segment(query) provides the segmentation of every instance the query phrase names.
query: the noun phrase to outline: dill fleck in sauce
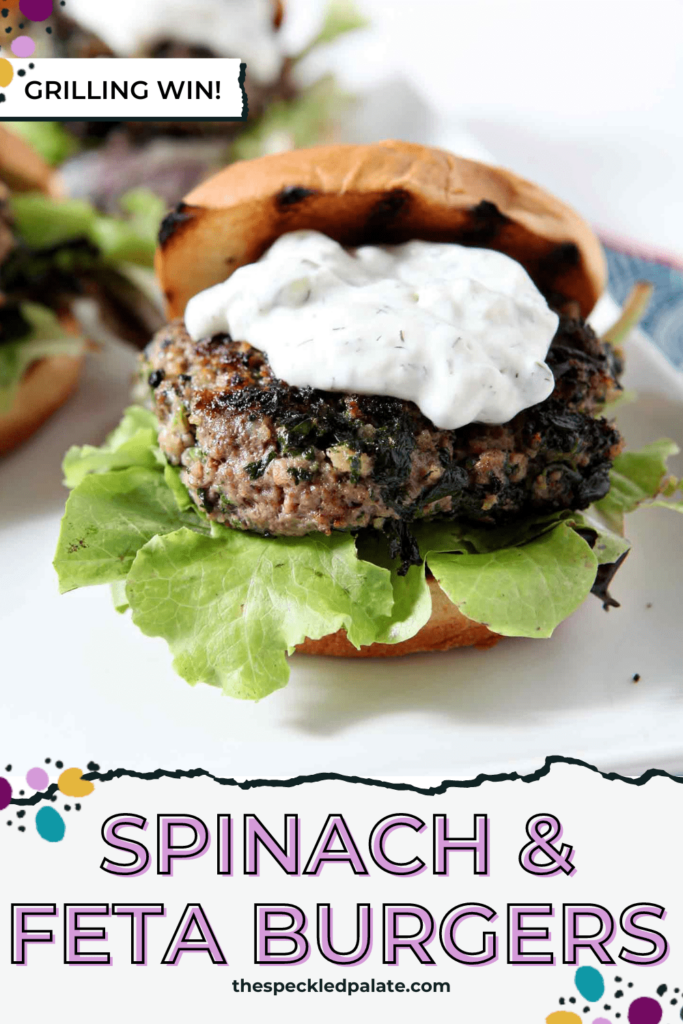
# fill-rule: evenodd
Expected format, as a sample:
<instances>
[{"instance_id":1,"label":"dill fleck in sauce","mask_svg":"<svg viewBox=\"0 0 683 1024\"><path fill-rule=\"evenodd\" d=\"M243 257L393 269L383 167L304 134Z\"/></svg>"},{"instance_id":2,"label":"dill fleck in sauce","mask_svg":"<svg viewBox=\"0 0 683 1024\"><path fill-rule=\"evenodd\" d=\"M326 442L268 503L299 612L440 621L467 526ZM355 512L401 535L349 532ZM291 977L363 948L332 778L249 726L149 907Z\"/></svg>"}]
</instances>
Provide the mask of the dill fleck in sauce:
<instances>
[{"instance_id":1,"label":"dill fleck in sauce","mask_svg":"<svg viewBox=\"0 0 683 1024\"><path fill-rule=\"evenodd\" d=\"M559 321L520 263L497 251L415 240L397 246L367 246L348 251L322 233L300 230L280 237L258 262L239 268L228 280L197 295L188 304L185 316L188 332L196 340L223 332L266 353L274 374L291 386L361 394L385 395L412 401L439 429L457 429L473 422L505 424L519 412L546 399L555 387L552 372L544 361Z\"/></svg>"}]
</instances>

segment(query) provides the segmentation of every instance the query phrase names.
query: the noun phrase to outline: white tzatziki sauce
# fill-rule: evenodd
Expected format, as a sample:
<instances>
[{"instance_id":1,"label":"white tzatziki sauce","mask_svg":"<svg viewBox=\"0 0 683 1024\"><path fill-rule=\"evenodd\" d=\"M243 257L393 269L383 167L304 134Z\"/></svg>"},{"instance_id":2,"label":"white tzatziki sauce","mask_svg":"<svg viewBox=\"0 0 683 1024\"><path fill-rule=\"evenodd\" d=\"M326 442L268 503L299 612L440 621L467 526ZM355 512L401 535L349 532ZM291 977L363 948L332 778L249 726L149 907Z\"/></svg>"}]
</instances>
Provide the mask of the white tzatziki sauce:
<instances>
[{"instance_id":1,"label":"white tzatziki sauce","mask_svg":"<svg viewBox=\"0 0 683 1024\"><path fill-rule=\"evenodd\" d=\"M265 85L278 79L284 59L278 34L273 25L273 0L175 0L171 3L166 0L68 0L67 14L82 27L94 33L118 56L135 56L144 50L166 40L208 47L218 56L236 57L247 63L249 75Z\"/></svg>"},{"instance_id":2,"label":"white tzatziki sauce","mask_svg":"<svg viewBox=\"0 0 683 1024\"><path fill-rule=\"evenodd\" d=\"M185 313L186 328L194 341L223 332L266 353L273 373L291 386L354 393L392 396L414 402L438 429L455 429L474 422L501 424L552 394L554 375L544 361L559 321L522 266L510 257L493 250L414 240L396 246L366 246L349 251L322 233L305 230L282 235L257 262L240 267L229 279L191 298Z\"/></svg>"}]
</instances>

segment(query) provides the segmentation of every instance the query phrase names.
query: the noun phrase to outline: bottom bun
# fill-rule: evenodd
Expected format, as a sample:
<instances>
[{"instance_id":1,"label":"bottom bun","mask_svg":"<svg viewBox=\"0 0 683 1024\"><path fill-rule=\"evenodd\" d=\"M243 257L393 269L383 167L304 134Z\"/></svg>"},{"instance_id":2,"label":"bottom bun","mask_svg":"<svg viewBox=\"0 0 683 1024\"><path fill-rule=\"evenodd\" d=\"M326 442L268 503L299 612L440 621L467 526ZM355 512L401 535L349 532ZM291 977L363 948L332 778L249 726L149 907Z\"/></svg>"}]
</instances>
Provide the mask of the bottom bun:
<instances>
[{"instance_id":1,"label":"bottom bun","mask_svg":"<svg viewBox=\"0 0 683 1024\"><path fill-rule=\"evenodd\" d=\"M414 637L397 644L387 644L377 643L357 649L350 643L344 629L317 640L307 639L295 649L298 653L327 656L344 657L392 657L421 652L442 651L458 647L488 648L494 645L501 639L500 635L492 632L484 625L473 621L464 616L441 589L435 579L430 578L428 582L432 600L432 612L429 620Z\"/></svg>"},{"instance_id":2,"label":"bottom bun","mask_svg":"<svg viewBox=\"0 0 683 1024\"><path fill-rule=\"evenodd\" d=\"M38 360L28 368L19 386L12 406L8 412L0 415L0 454L5 454L26 440L59 408L63 405L76 388L84 356L80 354L76 355L59 354Z\"/></svg>"}]
</instances>

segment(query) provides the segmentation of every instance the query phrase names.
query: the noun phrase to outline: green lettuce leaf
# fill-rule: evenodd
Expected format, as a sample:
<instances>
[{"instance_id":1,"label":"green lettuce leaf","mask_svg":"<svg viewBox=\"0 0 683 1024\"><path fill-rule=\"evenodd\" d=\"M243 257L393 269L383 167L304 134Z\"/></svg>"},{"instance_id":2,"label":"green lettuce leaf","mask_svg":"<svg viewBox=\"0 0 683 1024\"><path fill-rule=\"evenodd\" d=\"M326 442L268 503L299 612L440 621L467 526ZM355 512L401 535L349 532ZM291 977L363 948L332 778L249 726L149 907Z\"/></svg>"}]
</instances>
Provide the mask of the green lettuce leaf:
<instances>
[{"instance_id":1,"label":"green lettuce leaf","mask_svg":"<svg viewBox=\"0 0 683 1024\"><path fill-rule=\"evenodd\" d=\"M241 160L251 159L275 151L307 147L321 141L321 137L334 121L342 116L351 100L339 87L331 76L325 76L291 99L274 101L252 126L241 133L234 143L231 152L234 159Z\"/></svg>"},{"instance_id":2,"label":"green lettuce leaf","mask_svg":"<svg viewBox=\"0 0 683 1024\"><path fill-rule=\"evenodd\" d=\"M326 9L322 26L317 34L305 48L296 56L295 60L301 60L317 47L331 43L342 35L364 28L369 25L369 21L358 9L353 0L330 0Z\"/></svg>"},{"instance_id":3,"label":"green lettuce leaf","mask_svg":"<svg viewBox=\"0 0 683 1024\"><path fill-rule=\"evenodd\" d=\"M610 475L611 487L606 497L596 503L596 507L610 527L618 532L623 532L624 516L642 506L665 506L677 511L683 511L683 500L672 500L681 485L680 481L668 474L667 459L679 452L678 446L670 439L660 439L637 450L624 452L616 458ZM666 501L662 496L672 499Z\"/></svg>"},{"instance_id":4,"label":"green lettuce leaf","mask_svg":"<svg viewBox=\"0 0 683 1024\"><path fill-rule=\"evenodd\" d=\"M209 532L209 526L192 511L179 511L174 495L165 482L163 473L139 466L133 466L125 469L86 476L70 494L62 522L54 564L59 577L61 593L80 587L112 582L126 578L138 551L152 538L176 531L181 523L197 531Z\"/></svg>"},{"instance_id":5,"label":"green lettuce leaf","mask_svg":"<svg viewBox=\"0 0 683 1024\"><path fill-rule=\"evenodd\" d=\"M367 534L358 536L357 543L359 558L390 570L393 598L393 605L388 615L380 620L375 642L390 644L398 643L411 638L426 624L431 614L431 598L423 566L411 566L405 575L398 574L401 564L399 559L391 559L384 535Z\"/></svg>"},{"instance_id":6,"label":"green lettuce leaf","mask_svg":"<svg viewBox=\"0 0 683 1024\"><path fill-rule=\"evenodd\" d=\"M56 122L26 121L28 122L5 122L6 128L10 131L24 139L50 166L56 166L62 163L79 149L79 143L66 129L62 123Z\"/></svg>"},{"instance_id":7,"label":"green lettuce leaf","mask_svg":"<svg viewBox=\"0 0 683 1024\"><path fill-rule=\"evenodd\" d=\"M377 621L391 613L392 593L388 571L358 559L353 538L345 534L317 535L304 538L266 538L221 528L208 538L186 529L150 540L138 553L128 577L126 592L135 624L147 635L164 637L173 653L175 670L190 683L205 682L222 688L225 694L244 699L258 699L285 685L290 671L284 654L307 637L317 638L344 627L354 646L372 643L377 634Z\"/></svg>"},{"instance_id":8,"label":"green lettuce leaf","mask_svg":"<svg viewBox=\"0 0 683 1024\"><path fill-rule=\"evenodd\" d=\"M60 246L84 237L97 247L103 259L109 263L125 262L148 267L153 265L158 226L165 211L163 201L145 188L125 194L120 201L125 216L118 218L100 213L88 201L75 199L55 199L40 193L24 193L12 195L10 204L12 214L19 236L28 247L38 251Z\"/></svg>"},{"instance_id":9,"label":"green lettuce leaf","mask_svg":"<svg viewBox=\"0 0 683 1024\"><path fill-rule=\"evenodd\" d=\"M176 467L166 464L157 445L154 413L133 406L102 447L71 448L65 460L65 477L73 490L67 504L55 562L62 591L103 582L111 584L113 604L118 611L131 610L133 620L144 633L164 638L173 652L175 669L190 683L207 682L238 698L257 699L285 685L289 672L286 655L307 636L314 639L344 628L353 644L398 643L415 635L430 617L431 599L424 568L414 566L402 577L382 535L375 532L268 538L211 523L192 501ZM642 504L669 503L677 482L666 476L666 458L676 450L672 442L661 441L620 457L614 468L614 497L583 513L568 511L536 517L501 529L441 521L416 524L415 532L425 563L449 598L470 618L505 636L546 637L585 600L595 581L598 565L617 561L630 545L620 530L624 511Z\"/></svg>"},{"instance_id":10,"label":"green lettuce leaf","mask_svg":"<svg viewBox=\"0 0 683 1024\"><path fill-rule=\"evenodd\" d=\"M595 581L598 562L588 543L569 525L563 523L526 543L483 553L449 553L425 552L426 563L441 587L453 603L468 617L487 626L494 632L509 636L549 637L557 626L583 603Z\"/></svg>"},{"instance_id":11,"label":"green lettuce leaf","mask_svg":"<svg viewBox=\"0 0 683 1024\"><path fill-rule=\"evenodd\" d=\"M63 462L64 484L70 488L74 488L90 474L137 466L153 469L163 464L163 458L157 446L157 425L156 418L152 412L137 406L133 406L126 410L123 420L100 447L89 446L73 446L67 453Z\"/></svg>"},{"instance_id":12,"label":"green lettuce leaf","mask_svg":"<svg viewBox=\"0 0 683 1024\"><path fill-rule=\"evenodd\" d=\"M19 384L25 372L31 364L42 358L60 354L77 355L83 351L84 344L82 339L66 331L61 325L56 315L46 308L36 303L25 302L20 305L21 313L32 329L26 337L0 346L0 413L8 411L11 407Z\"/></svg>"}]
</instances>

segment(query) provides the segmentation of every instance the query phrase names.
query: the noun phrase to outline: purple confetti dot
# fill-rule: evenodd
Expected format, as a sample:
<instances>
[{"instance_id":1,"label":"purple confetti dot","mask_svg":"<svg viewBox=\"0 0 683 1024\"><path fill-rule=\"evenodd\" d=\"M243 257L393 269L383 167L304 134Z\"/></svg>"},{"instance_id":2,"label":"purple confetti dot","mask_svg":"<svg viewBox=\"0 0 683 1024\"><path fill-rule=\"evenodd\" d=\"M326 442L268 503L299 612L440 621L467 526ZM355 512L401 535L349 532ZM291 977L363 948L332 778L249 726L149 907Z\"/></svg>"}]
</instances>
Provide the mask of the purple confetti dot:
<instances>
[{"instance_id":1,"label":"purple confetti dot","mask_svg":"<svg viewBox=\"0 0 683 1024\"><path fill-rule=\"evenodd\" d=\"M21 13L30 20L39 22L44 21L52 15L53 11L53 0L20 0L19 9Z\"/></svg>"},{"instance_id":2,"label":"purple confetti dot","mask_svg":"<svg viewBox=\"0 0 683 1024\"><path fill-rule=\"evenodd\" d=\"M46 771L39 767L34 767L29 770L26 776L26 781L30 788L36 791L44 790L49 786L49 777Z\"/></svg>"},{"instance_id":3,"label":"purple confetti dot","mask_svg":"<svg viewBox=\"0 0 683 1024\"><path fill-rule=\"evenodd\" d=\"M661 1005L658 1001L649 997L639 997L630 1004L628 1012L628 1019L631 1024L659 1024L662 1018L663 1012Z\"/></svg>"},{"instance_id":4,"label":"purple confetti dot","mask_svg":"<svg viewBox=\"0 0 683 1024\"><path fill-rule=\"evenodd\" d=\"M35 42L29 37L24 35L14 39L11 45L11 49L14 55L21 58L24 58L32 56L35 50L36 46Z\"/></svg>"},{"instance_id":5,"label":"purple confetti dot","mask_svg":"<svg viewBox=\"0 0 683 1024\"><path fill-rule=\"evenodd\" d=\"M12 788L8 780L0 776L0 810L5 808L10 804L12 793Z\"/></svg>"}]
</instances>

